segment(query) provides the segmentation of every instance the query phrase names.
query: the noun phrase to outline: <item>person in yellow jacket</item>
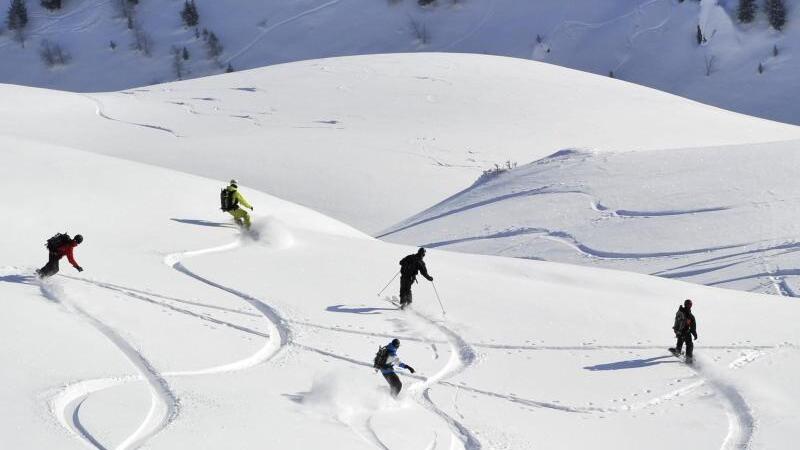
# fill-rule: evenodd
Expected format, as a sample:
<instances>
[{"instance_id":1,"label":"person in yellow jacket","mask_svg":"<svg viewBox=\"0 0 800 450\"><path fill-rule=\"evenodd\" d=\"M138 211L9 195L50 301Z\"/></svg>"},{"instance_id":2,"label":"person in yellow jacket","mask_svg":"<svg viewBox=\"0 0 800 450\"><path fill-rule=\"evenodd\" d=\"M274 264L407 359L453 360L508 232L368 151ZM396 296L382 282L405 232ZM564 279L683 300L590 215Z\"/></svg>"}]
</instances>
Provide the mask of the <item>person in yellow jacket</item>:
<instances>
[{"instance_id":1,"label":"person in yellow jacket","mask_svg":"<svg viewBox=\"0 0 800 450\"><path fill-rule=\"evenodd\" d=\"M247 201L244 197L238 190L238 182L234 179L230 181L229 186L222 190L221 195L221 208L222 210L231 214L238 225L243 226L247 229L251 227L251 222L249 214L239 206L244 206L252 211L254 209Z\"/></svg>"}]
</instances>

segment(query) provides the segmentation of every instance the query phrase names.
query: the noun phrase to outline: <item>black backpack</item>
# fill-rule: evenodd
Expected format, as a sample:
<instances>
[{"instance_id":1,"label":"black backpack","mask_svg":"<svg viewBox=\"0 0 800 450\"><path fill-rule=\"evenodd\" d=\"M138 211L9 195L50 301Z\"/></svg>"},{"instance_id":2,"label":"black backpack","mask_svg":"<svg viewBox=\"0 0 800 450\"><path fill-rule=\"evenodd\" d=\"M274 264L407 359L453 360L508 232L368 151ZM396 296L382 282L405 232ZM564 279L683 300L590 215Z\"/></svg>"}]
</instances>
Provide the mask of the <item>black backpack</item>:
<instances>
[{"instance_id":1,"label":"black backpack","mask_svg":"<svg viewBox=\"0 0 800 450\"><path fill-rule=\"evenodd\" d=\"M48 250L53 251L57 250L60 247L67 244L73 240L67 233L58 233L47 240L45 245Z\"/></svg>"},{"instance_id":2,"label":"black backpack","mask_svg":"<svg viewBox=\"0 0 800 450\"><path fill-rule=\"evenodd\" d=\"M222 210L227 212L236 209L238 206L238 201L235 196L235 190L231 190L227 188L222 189L220 196L221 206Z\"/></svg>"},{"instance_id":3,"label":"black backpack","mask_svg":"<svg viewBox=\"0 0 800 450\"><path fill-rule=\"evenodd\" d=\"M401 274L406 275L411 275L414 271L417 261L416 255L409 255L400 260Z\"/></svg>"},{"instance_id":4,"label":"black backpack","mask_svg":"<svg viewBox=\"0 0 800 450\"><path fill-rule=\"evenodd\" d=\"M388 348L385 346L380 346L374 358L373 363L373 369L378 370L385 368L387 364L388 354L389 356Z\"/></svg>"}]
</instances>

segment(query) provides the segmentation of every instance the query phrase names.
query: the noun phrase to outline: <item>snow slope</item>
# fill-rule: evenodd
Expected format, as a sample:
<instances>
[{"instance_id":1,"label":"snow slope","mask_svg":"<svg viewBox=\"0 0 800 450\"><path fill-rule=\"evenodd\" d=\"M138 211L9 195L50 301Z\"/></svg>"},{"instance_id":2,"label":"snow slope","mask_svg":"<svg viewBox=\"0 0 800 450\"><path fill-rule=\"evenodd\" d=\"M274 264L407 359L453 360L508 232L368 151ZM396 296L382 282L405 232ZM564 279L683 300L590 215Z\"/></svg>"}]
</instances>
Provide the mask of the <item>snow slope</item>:
<instances>
[{"instance_id":1,"label":"snow slope","mask_svg":"<svg viewBox=\"0 0 800 450\"><path fill-rule=\"evenodd\" d=\"M780 143L663 151L610 153L573 150L561 151L533 163L485 179L380 234L383 239L449 250L565 262L634 271L721 287L797 297L800 292L797 251L799 230L796 219L798 183L795 175L800 141Z\"/></svg>"},{"instance_id":2,"label":"snow slope","mask_svg":"<svg viewBox=\"0 0 800 450\"><path fill-rule=\"evenodd\" d=\"M7 406L0 423L4 446L11 448L333 448L426 449L635 448L672 449L690 440L699 448L791 448L800 411L796 401L799 335L797 306L780 298L711 288L636 274L525 260L430 251L427 260L448 314L442 315L430 285L416 286L414 310L400 313L374 295L410 248L378 241L322 215L248 188L247 193L256 207L257 239L240 235L202 193L215 191L223 182L43 143L1 136L0 179L4 191L22 194L2 196L0 226L5 237L0 274L0 289L5 306L0 325L4 367L0 396ZM673 310L684 297L694 297L699 324L698 366L687 367L667 354ZM86 270L79 274L63 263L62 274L42 283L30 276L45 255L41 240L58 229L87 236L75 255ZM388 398L384 381L369 368L374 349L396 336L402 340L401 357L417 369L416 377L403 376L405 396L395 402ZM186 170L196 161L185 159Z\"/></svg>"},{"instance_id":3,"label":"snow slope","mask_svg":"<svg viewBox=\"0 0 800 450\"><path fill-rule=\"evenodd\" d=\"M0 134L30 138L154 164L219 179L238 178L241 183L315 209L373 234L438 202L472 183L484 170L509 160L525 164L564 148L588 148L617 151L699 147L800 139L800 128L739 115L631 84L540 63L497 57L445 54L412 54L338 58L289 64L221 76L105 94L77 94L1 85Z\"/></svg>"},{"instance_id":4,"label":"snow slope","mask_svg":"<svg viewBox=\"0 0 800 450\"><path fill-rule=\"evenodd\" d=\"M10 30L0 35L0 82L87 92L117 90L176 80L172 48L186 48L191 57L182 63L183 79L222 73L230 63L237 71L293 61L347 55L411 52L458 52L491 54L544 61L606 76L610 75L732 110L791 123L798 123L794 98L800 89L796 75L800 12L795 0L789 0L789 22L781 33L770 28L762 12L753 24L741 25L735 19L738 0L677 1L673 0L620 0L599 2L592 0L541 0L530 3L512 0L439 0L423 8L413 0L364 1L344 0L239 0L234 6L227 2L196 0L201 18L198 30L209 29L218 36L224 48L219 58L209 58L202 34L184 27L180 20L181 1L162 2L141 0L134 9L134 28L150 40L149 56L131 48L137 34L122 17L118 0L65 0L62 11L44 11L37 1L29 1L30 24L25 32L25 46L19 44ZM60 46L72 59L67 65L47 68L39 55L44 42ZM696 30L699 24L707 41L697 45ZM6 11L11 0L0 0L0 11Z\"/></svg>"}]
</instances>

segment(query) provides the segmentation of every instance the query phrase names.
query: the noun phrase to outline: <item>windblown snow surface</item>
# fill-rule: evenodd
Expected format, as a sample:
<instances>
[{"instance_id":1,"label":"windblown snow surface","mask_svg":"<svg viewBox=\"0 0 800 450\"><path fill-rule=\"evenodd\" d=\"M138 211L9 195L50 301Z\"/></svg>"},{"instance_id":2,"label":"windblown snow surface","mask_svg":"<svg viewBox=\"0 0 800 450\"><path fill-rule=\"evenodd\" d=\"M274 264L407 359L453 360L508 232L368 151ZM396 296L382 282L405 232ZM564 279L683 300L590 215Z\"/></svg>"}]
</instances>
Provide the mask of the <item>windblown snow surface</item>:
<instances>
[{"instance_id":1,"label":"windblown snow surface","mask_svg":"<svg viewBox=\"0 0 800 450\"><path fill-rule=\"evenodd\" d=\"M782 297L715 288L636 273L531 260L431 250L425 259L436 284L416 284L413 310L398 312L383 298L397 294L396 280L380 297L376 294L398 269L397 261L415 248L374 239L361 231L383 228L466 187L495 161L539 161L475 186L475 194L526 174L547 186L545 164L565 166L561 186L578 192L575 207L566 193L552 214L579 215L587 204L606 213L613 228L630 215L630 236L620 236L616 253L646 243L667 248L671 238L693 250L711 235L687 230L692 214L730 214L729 227L716 232L745 245L759 236L750 207L703 201L712 180L675 170L680 182L697 184L680 201L658 198L640 184L635 203L606 194L591 171L632 171L624 158L638 158L642 178L657 185L657 173L703 161L722 187L740 181L743 204L755 196L757 182L788 203L789 184L775 180L790 164L791 143L715 149L673 150L690 145L718 146L797 138L797 129L709 108L639 87L550 67L493 58L426 55L316 61L130 92L85 96L6 86L0 87L0 170L3 246L0 275L4 314L0 315L3 414L0 429L3 448L191 449L308 448L386 449L675 448L687 445L702 449L793 448L799 415L800 331L797 304ZM684 298L694 298L699 327L696 365L686 366L668 354L674 311ZM78 274L63 260L61 274L42 283L32 272L46 260L43 240L58 230L86 236L75 256L86 270ZM375 349L395 336L402 341L400 357L418 371L403 377L403 395L392 401L385 381L370 368ZM240 178L242 191L255 206L253 233L242 234L217 207L219 190L230 177ZM747 151L774 156L772 170L750 171L751 181L725 164L758 159ZM463 216L464 226L491 227L493 217ZM541 160L556 149L572 147L567 141L599 151L566 152ZM443 75L450 84L416 77Z\"/></svg>"}]
</instances>

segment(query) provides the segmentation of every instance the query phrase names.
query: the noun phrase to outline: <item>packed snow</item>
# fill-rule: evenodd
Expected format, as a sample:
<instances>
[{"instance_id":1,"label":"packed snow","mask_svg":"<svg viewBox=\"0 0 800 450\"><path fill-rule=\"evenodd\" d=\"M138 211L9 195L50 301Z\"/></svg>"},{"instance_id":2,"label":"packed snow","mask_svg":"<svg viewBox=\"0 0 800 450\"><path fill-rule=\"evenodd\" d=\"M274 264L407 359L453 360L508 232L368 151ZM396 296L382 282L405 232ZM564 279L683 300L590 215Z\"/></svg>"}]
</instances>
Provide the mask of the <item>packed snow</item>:
<instances>
[{"instance_id":1,"label":"packed snow","mask_svg":"<svg viewBox=\"0 0 800 450\"><path fill-rule=\"evenodd\" d=\"M434 281L415 284L413 308L400 312L388 300L397 295L397 261L417 248L369 236L437 203L446 211L522 188L536 189L560 170L559 187L583 193L558 192L562 227L575 227L576 240L593 219L606 220L609 228L592 231L615 248L668 245L667 231L688 227L678 243L694 248L705 241L754 242L759 200L769 212L779 205L757 191L760 182L790 208L792 184L784 178L797 128L723 111L631 84L541 64L494 57L432 54L375 56L313 61L116 93L86 95L0 85L0 181L5 192L0 228L6 238L0 263L0 292L8 305L0 320L4 369L0 396L9 407L0 422L0 435L8 448L317 448L380 449L679 448L792 448L798 423L799 309L783 297L716 288L637 273L524 259L431 250L425 258ZM675 310L685 297L694 299L699 334L695 365L686 365L668 353ZM86 271L77 273L63 260L60 274L41 282L33 273L46 259L45 238L63 231L86 236L75 256ZM402 374L404 389L396 401L371 363L377 347L399 337L401 358L417 371ZM219 207L219 191L233 176L254 208L252 231L242 232ZM487 214L461 217L460 237L498 225L505 218ZM759 169L745 184L734 162L754 164L765 153L785 166ZM685 168L702 161L719 185L739 188L739 204L714 190L713 181ZM462 195L441 201L470 185L484 170L507 161L520 162L518 169L485 177ZM643 234L612 242L614 230ZM792 232L784 217L774 212L779 231ZM696 191L681 194L677 183L696 183ZM633 197L619 197L633 183L640 190ZM518 206L520 221L539 220ZM699 225L718 228L717 235L695 231ZM657 175L674 169L675 184ZM557 208L543 200L543 213Z\"/></svg>"}]
</instances>

